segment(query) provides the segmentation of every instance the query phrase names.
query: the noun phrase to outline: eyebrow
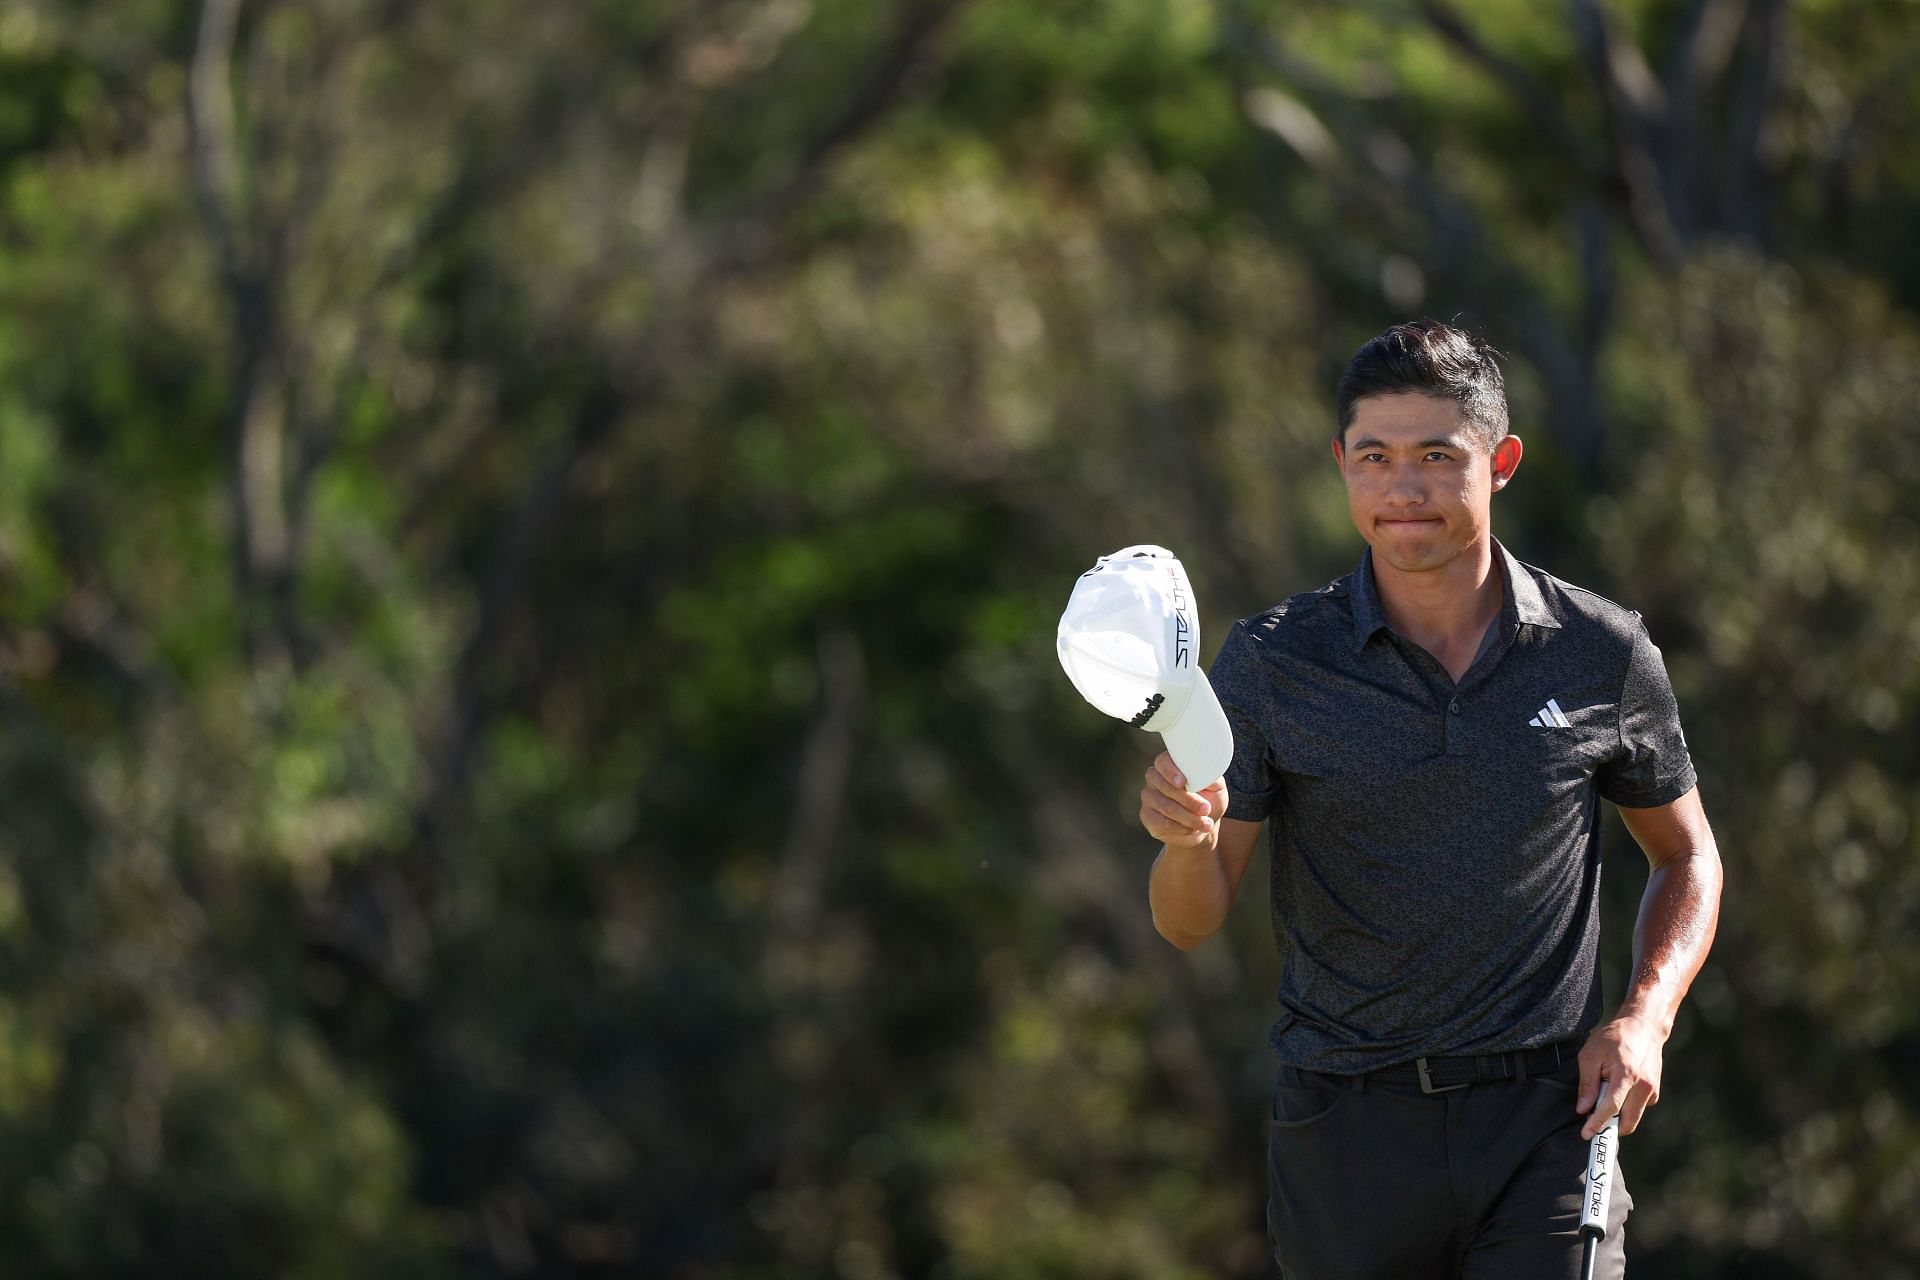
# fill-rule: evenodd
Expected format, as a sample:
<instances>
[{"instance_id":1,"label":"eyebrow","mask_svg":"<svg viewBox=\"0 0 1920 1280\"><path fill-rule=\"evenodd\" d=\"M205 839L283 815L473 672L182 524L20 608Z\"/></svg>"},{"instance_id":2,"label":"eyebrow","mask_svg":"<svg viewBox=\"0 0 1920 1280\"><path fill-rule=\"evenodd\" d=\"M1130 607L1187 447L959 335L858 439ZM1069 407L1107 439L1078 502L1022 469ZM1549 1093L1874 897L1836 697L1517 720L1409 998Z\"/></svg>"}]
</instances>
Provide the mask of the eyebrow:
<instances>
[{"instance_id":1,"label":"eyebrow","mask_svg":"<svg viewBox=\"0 0 1920 1280\"><path fill-rule=\"evenodd\" d=\"M1458 440L1450 438L1433 438L1419 442L1411 447L1419 449L1445 448L1457 451L1464 447ZM1354 451L1387 449L1391 447L1377 438L1368 437L1356 441L1351 447Z\"/></svg>"}]
</instances>

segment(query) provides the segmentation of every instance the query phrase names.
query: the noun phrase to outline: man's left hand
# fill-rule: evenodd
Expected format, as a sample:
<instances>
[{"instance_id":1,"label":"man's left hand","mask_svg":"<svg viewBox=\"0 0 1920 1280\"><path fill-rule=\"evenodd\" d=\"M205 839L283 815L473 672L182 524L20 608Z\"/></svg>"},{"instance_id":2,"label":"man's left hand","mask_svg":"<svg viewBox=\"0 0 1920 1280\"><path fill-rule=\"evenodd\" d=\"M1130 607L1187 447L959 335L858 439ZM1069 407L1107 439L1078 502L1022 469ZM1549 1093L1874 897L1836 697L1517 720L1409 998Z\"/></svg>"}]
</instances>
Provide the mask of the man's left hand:
<instances>
[{"instance_id":1,"label":"man's left hand","mask_svg":"<svg viewBox=\"0 0 1920 1280\"><path fill-rule=\"evenodd\" d=\"M1590 1140L1616 1111L1620 1116L1620 1132L1623 1136L1636 1130L1645 1109L1658 1101L1665 1035L1655 1024L1643 1018L1622 1014L1594 1030L1579 1053L1580 1080L1575 1111L1589 1116L1580 1136ZM1595 1106L1603 1080L1607 1090L1603 1104Z\"/></svg>"}]
</instances>

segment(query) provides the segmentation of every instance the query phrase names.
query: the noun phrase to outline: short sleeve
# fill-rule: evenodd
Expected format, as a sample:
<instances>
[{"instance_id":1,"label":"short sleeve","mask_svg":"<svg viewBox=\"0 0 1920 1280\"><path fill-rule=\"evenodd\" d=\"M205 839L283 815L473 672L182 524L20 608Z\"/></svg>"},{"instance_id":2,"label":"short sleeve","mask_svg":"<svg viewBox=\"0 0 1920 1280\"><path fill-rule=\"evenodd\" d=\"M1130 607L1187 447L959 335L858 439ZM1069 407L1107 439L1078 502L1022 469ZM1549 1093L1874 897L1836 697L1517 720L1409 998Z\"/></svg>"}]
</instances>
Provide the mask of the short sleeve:
<instances>
[{"instance_id":1,"label":"short sleeve","mask_svg":"<svg viewBox=\"0 0 1920 1280\"><path fill-rule=\"evenodd\" d=\"M1229 802L1225 817L1250 822L1262 821L1271 814L1278 791L1267 737L1262 727L1262 709L1271 703L1271 682L1264 671L1257 643L1240 624L1234 624L1209 670L1209 680L1225 713L1233 738L1233 757L1225 775Z\"/></svg>"},{"instance_id":2,"label":"short sleeve","mask_svg":"<svg viewBox=\"0 0 1920 1280\"><path fill-rule=\"evenodd\" d=\"M1597 774L1597 788L1603 797L1622 807L1649 808L1668 804L1686 794L1697 781L1680 724L1677 702L1659 649L1652 642L1643 624L1637 627L1619 701L1619 749Z\"/></svg>"}]
</instances>

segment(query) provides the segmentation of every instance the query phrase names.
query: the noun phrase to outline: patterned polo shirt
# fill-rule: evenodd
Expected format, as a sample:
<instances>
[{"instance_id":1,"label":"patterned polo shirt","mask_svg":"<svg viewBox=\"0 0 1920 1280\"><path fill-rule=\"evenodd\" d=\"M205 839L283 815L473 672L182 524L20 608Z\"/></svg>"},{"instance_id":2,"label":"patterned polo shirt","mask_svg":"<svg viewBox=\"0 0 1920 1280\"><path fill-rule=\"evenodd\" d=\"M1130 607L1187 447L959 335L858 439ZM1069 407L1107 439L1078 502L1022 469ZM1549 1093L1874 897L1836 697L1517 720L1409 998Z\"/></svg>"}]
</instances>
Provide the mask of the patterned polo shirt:
<instances>
[{"instance_id":1,"label":"patterned polo shirt","mask_svg":"<svg viewBox=\"0 0 1920 1280\"><path fill-rule=\"evenodd\" d=\"M1654 807L1682 797L1696 782L1668 675L1638 614L1514 559L1496 540L1493 559L1506 588L1501 612L1479 656L1457 684L1434 657L1390 628L1380 608L1368 550L1353 573L1234 625L1209 673L1235 736L1227 817L1269 823L1272 925L1284 968L1270 1043L1281 1061L1310 1070L1357 1073L1428 1055L1486 1053L1539 1046L1584 1035L1601 1018L1598 903L1600 797L1627 807Z\"/></svg>"}]
</instances>

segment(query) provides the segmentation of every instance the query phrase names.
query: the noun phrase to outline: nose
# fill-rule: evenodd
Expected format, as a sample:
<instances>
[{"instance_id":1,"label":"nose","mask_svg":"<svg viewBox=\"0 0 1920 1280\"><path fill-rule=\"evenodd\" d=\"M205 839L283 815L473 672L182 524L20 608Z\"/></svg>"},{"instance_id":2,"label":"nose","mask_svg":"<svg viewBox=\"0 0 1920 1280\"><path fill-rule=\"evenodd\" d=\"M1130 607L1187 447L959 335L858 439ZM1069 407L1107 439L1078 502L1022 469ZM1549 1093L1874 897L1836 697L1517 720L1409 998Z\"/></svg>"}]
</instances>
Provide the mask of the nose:
<instances>
[{"instance_id":1,"label":"nose","mask_svg":"<svg viewBox=\"0 0 1920 1280\"><path fill-rule=\"evenodd\" d=\"M1416 470L1408 467L1394 467L1390 475L1383 494L1384 502L1391 508L1400 509L1418 506L1424 502L1424 489Z\"/></svg>"}]
</instances>

